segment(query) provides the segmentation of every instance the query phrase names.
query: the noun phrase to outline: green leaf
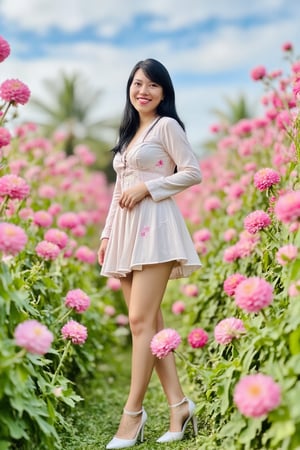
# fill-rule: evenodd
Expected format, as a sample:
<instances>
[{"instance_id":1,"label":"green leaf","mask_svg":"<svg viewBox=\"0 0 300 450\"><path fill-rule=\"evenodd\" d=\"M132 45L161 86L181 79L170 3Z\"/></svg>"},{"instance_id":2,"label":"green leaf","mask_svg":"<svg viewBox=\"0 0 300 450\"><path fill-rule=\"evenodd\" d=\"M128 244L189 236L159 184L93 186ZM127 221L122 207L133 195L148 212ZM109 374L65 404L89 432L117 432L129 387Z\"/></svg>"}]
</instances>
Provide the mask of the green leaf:
<instances>
[{"instance_id":1,"label":"green leaf","mask_svg":"<svg viewBox=\"0 0 300 450\"><path fill-rule=\"evenodd\" d=\"M0 441L0 450L9 450L11 446L11 443L9 441L1 440Z\"/></svg>"}]
</instances>

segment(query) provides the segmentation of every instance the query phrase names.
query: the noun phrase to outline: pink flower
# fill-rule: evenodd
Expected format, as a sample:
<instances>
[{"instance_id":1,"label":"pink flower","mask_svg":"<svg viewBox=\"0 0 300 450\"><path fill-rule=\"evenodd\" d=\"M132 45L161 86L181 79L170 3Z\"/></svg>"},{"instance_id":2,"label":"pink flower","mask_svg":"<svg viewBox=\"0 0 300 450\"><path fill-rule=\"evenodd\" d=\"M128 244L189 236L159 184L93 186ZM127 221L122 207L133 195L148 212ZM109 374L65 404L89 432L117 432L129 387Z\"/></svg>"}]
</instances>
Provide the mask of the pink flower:
<instances>
[{"instance_id":1,"label":"pink flower","mask_svg":"<svg viewBox=\"0 0 300 450\"><path fill-rule=\"evenodd\" d=\"M79 246L75 253L75 258L83 262L90 264L95 264L96 262L97 256L96 258L96 253L90 249L86 246Z\"/></svg>"},{"instance_id":2,"label":"pink flower","mask_svg":"<svg viewBox=\"0 0 300 450\"><path fill-rule=\"evenodd\" d=\"M204 201L204 209L207 211L213 211L219 209L221 206L221 200L218 198L220 197L212 196L208 198Z\"/></svg>"},{"instance_id":3,"label":"pink flower","mask_svg":"<svg viewBox=\"0 0 300 450\"><path fill-rule=\"evenodd\" d=\"M129 321L128 316L124 314L119 314L116 318L115 320L117 325L120 326L124 326L128 325Z\"/></svg>"},{"instance_id":4,"label":"pink flower","mask_svg":"<svg viewBox=\"0 0 300 450\"><path fill-rule=\"evenodd\" d=\"M65 303L66 306L72 308L78 313L83 313L90 305L90 299L88 295L83 291L80 289L75 289L68 291L68 292L66 296Z\"/></svg>"},{"instance_id":5,"label":"pink flower","mask_svg":"<svg viewBox=\"0 0 300 450\"><path fill-rule=\"evenodd\" d=\"M266 307L272 302L273 298L273 289L272 285L265 280L261 278L257 277L250 277L240 282L236 288L235 295L235 301L236 305L247 312L257 312Z\"/></svg>"},{"instance_id":6,"label":"pink flower","mask_svg":"<svg viewBox=\"0 0 300 450\"><path fill-rule=\"evenodd\" d=\"M2 222L0 225L0 250L5 254L16 255L23 250L26 244L28 239L26 234L24 230L20 227L16 225L6 222Z\"/></svg>"},{"instance_id":7,"label":"pink flower","mask_svg":"<svg viewBox=\"0 0 300 450\"><path fill-rule=\"evenodd\" d=\"M39 256L46 260L55 260L59 254L60 252L60 248L55 244L54 243L44 240L40 242L36 246L35 250L38 256Z\"/></svg>"},{"instance_id":8,"label":"pink flower","mask_svg":"<svg viewBox=\"0 0 300 450\"><path fill-rule=\"evenodd\" d=\"M208 229L204 228L199 230L198 230L193 233L193 238L194 242L204 242L211 239L211 233Z\"/></svg>"},{"instance_id":9,"label":"pink flower","mask_svg":"<svg viewBox=\"0 0 300 450\"><path fill-rule=\"evenodd\" d=\"M254 68L253 68L250 73L252 80L257 81L263 79L266 75L267 74L266 70L264 66L258 66Z\"/></svg>"},{"instance_id":10,"label":"pink flower","mask_svg":"<svg viewBox=\"0 0 300 450\"><path fill-rule=\"evenodd\" d=\"M293 93L296 98L300 93L300 78L297 78L294 82L293 89Z\"/></svg>"},{"instance_id":11,"label":"pink flower","mask_svg":"<svg viewBox=\"0 0 300 450\"><path fill-rule=\"evenodd\" d=\"M86 327L76 321L72 320L70 320L62 327L61 332L64 339L69 339L71 340L73 344L81 344L85 343L86 340L88 335Z\"/></svg>"},{"instance_id":12,"label":"pink flower","mask_svg":"<svg viewBox=\"0 0 300 450\"><path fill-rule=\"evenodd\" d=\"M244 377L239 381L235 387L234 394L234 401L237 407L242 414L248 417L260 417L268 413L279 405L281 400L281 391L279 385L275 383L272 377L261 374L253 374Z\"/></svg>"},{"instance_id":13,"label":"pink flower","mask_svg":"<svg viewBox=\"0 0 300 450\"><path fill-rule=\"evenodd\" d=\"M242 320L231 317L232 318L227 318L220 321L216 326L214 330L214 334L216 341L220 344L227 344L231 342L235 338L241 337L241 335L246 333L246 331Z\"/></svg>"},{"instance_id":14,"label":"pink flower","mask_svg":"<svg viewBox=\"0 0 300 450\"><path fill-rule=\"evenodd\" d=\"M2 62L9 56L10 52L10 47L8 42L1 36L0 37L0 62Z\"/></svg>"},{"instance_id":15,"label":"pink flower","mask_svg":"<svg viewBox=\"0 0 300 450\"><path fill-rule=\"evenodd\" d=\"M17 79L9 79L5 81L0 85L0 97L6 102L16 104L21 104L23 105L28 102L30 95L30 91L28 87L23 83Z\"/></svg>"},{"instance_id":16,"label":"pink flower","mask_svg":"<svg viewBox=\"0 0 300 450\"><path fill-rule=\"evenodd\" d=\"M278 219L279 220L285 223L294 222L298 221L300 218L300 190L296 191L292 191L280 196L275 205L274 211Z\"/></svg>"},{"instance_id":17,"label":"pink flower","mask_svg":"<svg viewBox=\"0 0 300 450\"><path fill-rule=\"evenodd\" d=\"M107 279L106 286L113 291L117 291L120 290L121 286L121 284L120 279L114 278L113 279L112 277Z\"/></svg>"},{"instance_id":18,"label":"pink flower","mask_svg":"<svg viewBox=\"0 0 300 450\"><path fill-rule=\"evenodd\" d=\"M53 186L44 184L46 185L41 185L38 190L38 193L41 198L45 198L52 199L56 196L56 190Z\"/></svg>"},{"instance_id":19,"label":"pink flower","mask_svg":"<svg viewBox=\"0 0 300 450\"><path fill-rule=\"evenodd\" d=\"M150 344L150 348L153 355L160 359L165 358L170 352L175 350L179 346L181 342L181 337L175 329L167 328L160 331L156 334L153 337Z\"/></svg>"},{"instance_id":20,"label":"pink flower","mask_svg":"<svg viewBox=\"0 0 300 450\"><path fill-rule=\"evenodd\" d=\"M51 226L53 219L52 215L46 211L41 210L34 213L33 220L34 224L37 225L41 227L46 227L44 228Z\"/></svg>"},{"instance_id":21,"label":"pink flower","mask_svg":"<svg viewBox=\"0 0 300 450\"><path fill-rule=\"evenodd\" d=\"M60 249L64 249L66 247L68 240L68 236L64 231L54 228L50 228L52 229L47 230L43 238L47 241L57 245Z\"/></svg>"},{"instance_id":22,"label":"pink flower","mask_svg":"<svg viewBox=\"0 0 300 450\"><path fill-rule=\"evenodd\" d=\"M253 212L249 214L248 214L244 220L244 226L247 231L251 234L254 234L263 229L267 227L271 224L271 220L268 214L261 210L257 210Z\"/></svg>"},{"instance_id":23,"label":"pink flower","mask_svg":"<svg viewBox=\"0 0 300 450\"><path fill-rule=\"evenodd\" d=\"M1 148L9 144L11 139L11 135L9 131L6 128L0 127L0 148Z\"/></svg>"},{"instance_id":24,"label":"pink flower","mask_svg":"<svg viewBox=\"0 0 300 450\"><path fill-rule=\"evenodd\" d=\"M224 262L229 262L227 263L233 262L240 258L240 254L239 249L237 244L236 244L229 247L224 250L223 259Z\"/></svg>"},{"instance_id":25,"label":"pink flower","mask_svg":"<svg viewBox=\"0 0 300 450\"><path fill-rule=\"evenodd\" d=\"M255 187L259 189L260 191L264 191L280 181L280 177L279 173L274 170L270 168L264 168L255 173L254 178L254 183Z\"/></svg>"},{"instance_id":26,"label":"pink flower","mask_svg":"<svg viewBox=\"0 0 300 450\"><path fill-rule=\"evenodd\" d=\"M227 295L232 296L234 296L236 289L240 282L246 279L247 278L243 275L239 273L236 273L231 275L224 281L223 288Z\"/></svg>"},{"instance_id":27,"label":"pink flower","mask_svg":"<svg viewBox=\"0 0 300 450\"><path fill-rule=\"evenodd\" d=\"M300 280L297 280L297 281L293 283L289 286L288 293L290 297L296 297L300 295Z\"/></svg>"},{"instance_id":28,"label":"pink flower","mask_svg":"<svg viewBox=\"0 0 300 450\"><path fill-rule=\"evenodd\" d=\"M116 311L114 307L110 305L106 305L108 306L105 306L104 311L105 314L109 316L110 316L110 317L115 315Z\"/></svg>"},{"instance_id":29,"label":"pink flower","mask_svg":"<svg viewBox=\"0 0 300 450\"><path fill-rule=\"evenodd\" d=\"M64 228L71 229L75 227L80 224L80 219L76 213L70 212L65 212L67 213L63 213L58 219L57 223L59 227Z\"/></svg>"},{"instance_id":30,"label":"pink flower","mask_svg":"<svg viewBox=\"0 0 300 450\"><path fill-rule=\"evenodd\" d=\"M293 50L293 46L292 43L288 42L284 43L282 46L282 50L286 52L292 51Z\"/></svg>"},{"instance_id":31,"label":"pink flower","mask_svg":"<svg viewBox=\"0 0 300 450\"><path fill-rule=\"evenodd\" d=\"M86 227L82 225L77 225L76 227L72 228L71 233L72 231L72 235L76 237L80 237L85 236L86 232Z\"/></svg>"},{"instance_id":32,"label":"pink flower","mask_svg":"<svg viewBox=\"0 0 300 450\"><path fill-rule=\"evenodd\" d=\"M290 262L296 259L298 251L297 247L291 244L289 244L282 247L277 251L276 255L276 259L279 264L283 266L287 265Z\"/></svg>"},{"instance_id":33,"label":"pink flower","mask_svg":"<svg viewBox=\"0 0 300 450\"><path fill-rule=\"evenodd\" d=\"M25 198L29 195L30 190L29 186L24 179L20 177L13 174L8 174L0 177L0 196L4 197L7 196L12 199L17 199L21 200Z\"/></svg>"},{"instance_id":34,"label":"pink flower","mask_svg":"<svg viewBox=\"0 0 300 450\"><path fill-rule=\"evenodd\" d=\"M17 345L26 349L28 352L36 354L43 355L49 351L54 338L52 333L48 329L45 325L42 324L35 320L27 320L27 321L20 323L16 328L14 332L14 337Z\"/></svg>"},{"instance_id":35,"label":"pink flower","mask_svg":"<svg viewBox=\"0 0 300 450\"><path fill-rule=\"evenodd\" d=\"M181 287L181 289L182 293L187 296L190 297L195 297L198 295L199 291L197 285L193 284L186 284Z\"/></svg>"},{"instance_id":36,"label":"pink flower","mask_svg":"<svg viewBox=\"0 0 300 450\"><path fill-rule=\"evenodd\" d=\"M227 242L231 241L235 236L236 236L237 232L234 228L230 228L226 230L223 235L224 240Z\"/></svg>"},{"instance_id":37,"label":"pink flower","mask_svg":"<svg viewBox=\"0 0 300 450\"><path fill-rule=\"evenodd\" d=\"M200 348L204 347L207 343L208 341L208 335L206 331L201 328L195 328L189 333L188 337L188 341L192 348Z\"/></svg>"},{"instance_id":38,"label":"pink flower","mask_svg":"<svg viewBox=\"0 0 300 450\"><path fill-rule=\"evenodd\" d=\"M175 301L172 305L172 310L173 314L178 315L179 315L185 311L185 303L183 301L177 300L179 301Z\"/></svg>"}]
</instances>

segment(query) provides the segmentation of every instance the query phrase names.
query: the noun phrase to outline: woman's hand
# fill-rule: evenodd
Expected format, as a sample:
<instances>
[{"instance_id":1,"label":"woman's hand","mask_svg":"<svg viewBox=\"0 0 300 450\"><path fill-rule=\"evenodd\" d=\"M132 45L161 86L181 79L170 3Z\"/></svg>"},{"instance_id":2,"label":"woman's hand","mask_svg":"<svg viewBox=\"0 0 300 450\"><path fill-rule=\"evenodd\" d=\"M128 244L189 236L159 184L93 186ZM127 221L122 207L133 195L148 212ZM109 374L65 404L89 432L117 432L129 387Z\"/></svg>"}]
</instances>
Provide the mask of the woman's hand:
<instances>
[{"instance_id":1,"label":"woman's hand","mask_svg":"<svg viewBox=\"0 0 300 450\"><path fill-rule=\"evenodd\" d=\"M145 197L149 195L149 192L144 182L139 184L123 192L119 200L119 204L121 208L126 208L130 210L138 203L145 198Z\"/></svg>"},{"instance_id":2,"label":"woman's hand","mask_svg":"<svg viewBox=\"0 0 300 450\"><path fill-rule=\"evenodd\" d=\"M101 243L98 252L98 261L99 265L101 265L103 264L105 255L108 242L108 238L103 238L101 241Z\"/></svg>"}]
</instances>

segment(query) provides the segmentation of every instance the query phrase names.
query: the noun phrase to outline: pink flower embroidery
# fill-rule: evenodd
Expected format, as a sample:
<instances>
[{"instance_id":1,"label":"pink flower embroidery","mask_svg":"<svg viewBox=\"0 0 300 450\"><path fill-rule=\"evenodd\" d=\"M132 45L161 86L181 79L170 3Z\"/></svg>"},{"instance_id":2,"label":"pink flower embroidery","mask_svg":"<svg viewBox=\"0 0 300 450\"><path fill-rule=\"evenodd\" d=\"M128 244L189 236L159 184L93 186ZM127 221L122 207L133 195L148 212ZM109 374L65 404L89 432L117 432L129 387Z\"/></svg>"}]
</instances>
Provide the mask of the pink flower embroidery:
<instances>
[{"instance_id":1,"label":"pink flower embroidery","mask_svg":"<svg viewBox=\"0 0 300 450\"><path fill-rule=\"evenodd\" d=\"M161 160L157 161L156 166L158 167L162 167L164 163L163 160L159 159Z\"/></svg>"},{"instance_id":2,"label":"pink flower embroidery","mask_svg":"<svg viewBox=\"0 0 300 450\"><path fill-rule=\"evenodd\" d=\"M143 238L144 237L147 236L150 230L150 227L148 226L144 226L141 231L140 234Z\"/></svg>"}]
</instances>

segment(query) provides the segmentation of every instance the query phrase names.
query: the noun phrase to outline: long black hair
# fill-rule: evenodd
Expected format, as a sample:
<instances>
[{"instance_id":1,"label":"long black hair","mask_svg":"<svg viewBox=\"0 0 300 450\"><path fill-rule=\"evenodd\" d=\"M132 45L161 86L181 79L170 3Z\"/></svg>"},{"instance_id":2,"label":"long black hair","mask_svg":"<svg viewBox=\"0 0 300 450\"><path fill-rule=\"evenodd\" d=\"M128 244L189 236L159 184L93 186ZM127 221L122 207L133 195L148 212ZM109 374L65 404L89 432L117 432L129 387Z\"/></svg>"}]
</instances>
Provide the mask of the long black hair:
<instances>
[{"instance_id":1,"label":"long black hair","mask_svg":"<svg viewBox=\"0 0 300 450\"><path fill-rule=\"evenodd\" d=\"M157 108L157 114L162 117L164 116L174 118L185 131L185 127L177 113L175 103L175 92L171 78L167 70L162 63L154 59L149 58L138 62L131 71L127 84L126 93L126 102L119 130L119 138L117 144L112 150L114 153L120 152L124 146L128 144L134 136L139 126L139 115L136 109L132 105L130 99L130 88L135 74L138 69L141 69L144 73L152 82L156 83L162 87L164 99L160 103Z\"/></svg>"}]
</instances>

